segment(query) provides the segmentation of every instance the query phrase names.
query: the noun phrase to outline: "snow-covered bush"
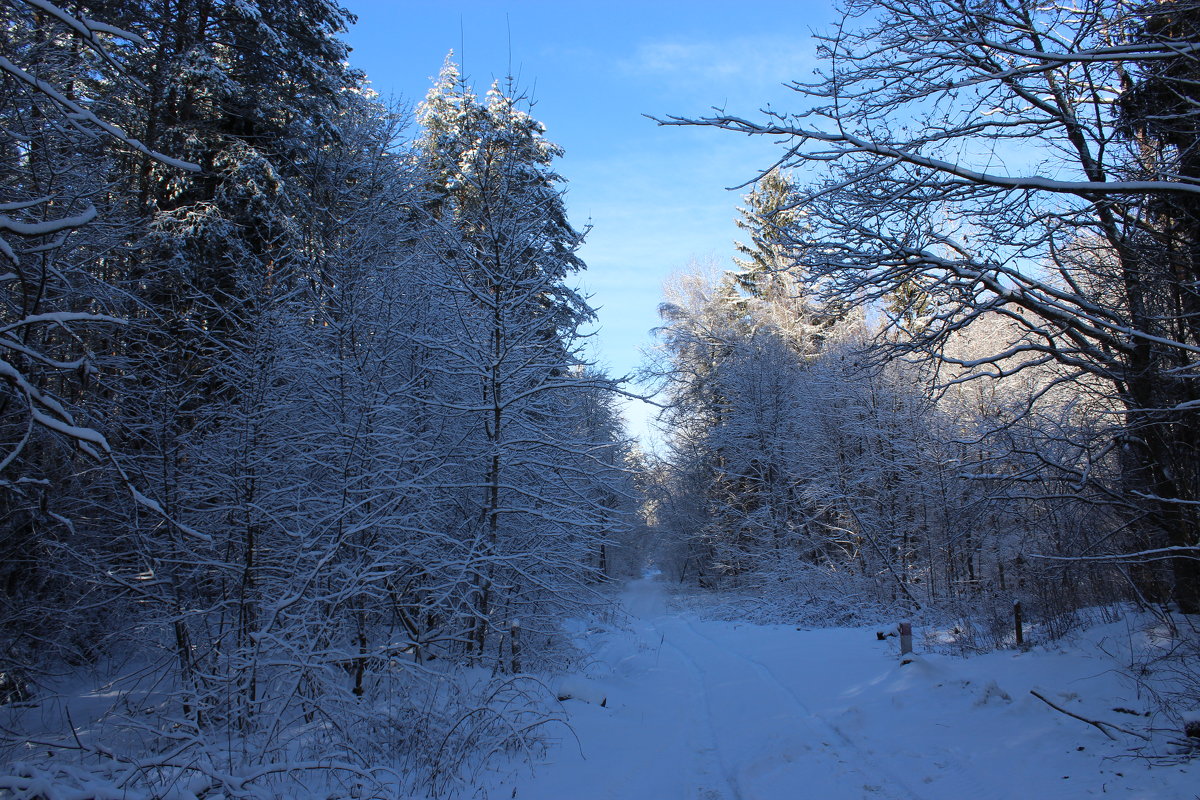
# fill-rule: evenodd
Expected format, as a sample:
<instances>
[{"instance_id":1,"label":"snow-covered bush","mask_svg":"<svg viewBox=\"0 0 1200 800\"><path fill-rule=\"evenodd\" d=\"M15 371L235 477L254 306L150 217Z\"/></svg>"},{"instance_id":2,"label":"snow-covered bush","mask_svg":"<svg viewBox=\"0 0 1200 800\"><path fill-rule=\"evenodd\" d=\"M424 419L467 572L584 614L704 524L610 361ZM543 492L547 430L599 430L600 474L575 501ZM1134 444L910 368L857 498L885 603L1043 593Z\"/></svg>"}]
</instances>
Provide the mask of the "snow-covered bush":
<instances>
[{"instance_id":1,"label":"snow-covered bush","mask_svg":"<svg viewBox=\"0 0 1200 800\"><path fill-rule=\"evenodd\" d=\"M817 565L799 558L781 558L738 576L737 581L721 580L719 596L692 596L685 589L677 593L675 602L723 619L748 621L760 624L785 624L803 627L819 627L865 625L895 625L898 610L895 605L882 599L874 580L850 571L842 570L832 564Z\"/></svg>"}]
</instances>

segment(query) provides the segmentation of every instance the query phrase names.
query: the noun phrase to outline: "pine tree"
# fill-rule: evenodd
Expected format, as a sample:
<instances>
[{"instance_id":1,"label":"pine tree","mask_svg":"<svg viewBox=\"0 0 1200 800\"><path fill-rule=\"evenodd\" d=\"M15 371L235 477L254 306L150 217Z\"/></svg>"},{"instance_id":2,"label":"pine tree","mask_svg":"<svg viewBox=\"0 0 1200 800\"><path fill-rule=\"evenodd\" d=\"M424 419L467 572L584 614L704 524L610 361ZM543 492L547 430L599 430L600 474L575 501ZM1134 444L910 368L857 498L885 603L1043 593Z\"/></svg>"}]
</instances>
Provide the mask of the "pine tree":
<instances>
[{"instance_id":1,"label":"pine tree","mask_svg":"<svg viewBox=\"0 0 1200 800\"><path fill-rule=\"evenodd\" d=\"M755 328L768 328L781 335L804 357L811 359L819 353L831 327L846 316L847 309L820 296L820 288L808 280L805 264L807 250L798 245L806 228L803 211L798 208L794 188L789 177L776 168L761 178L745 198L747 206L739 210L738 227L750 233L750 243L735 242L735 248L741 255L732 259L738 269L729 273L732 286L749 296L738 303L750 317Z\"/></svg>"},{"instance_id":2,"label":"pine tree","mask_svg":"<svg viewBox=\"0 0 1200 800\"><path fill-rule=\"evenodd\" d=\"M910 280L900 286L888 296L884 309L898 329L920 333L928 323L928 318L934 309L933 300L917 280Z\"/></svg>"},{"instance_id":3,"label":"pine tree","mask_svg":"<svg viewBox=\"0 0 1200 800\"><path fill-rule=\"evenodd\" d=\"M751 243L735 242L735 248L742 257L735 257L734 262L740 269L733 273L737 286L753 298L770 299L780 296L786 286L794 286L793 282L786 281L786 275L797 267L796 252L788 243L789 229L802 222L802 214L796 209L792 183L786 174L774 168L757 181L752 190L745 198L746 207L738 210L740 218L735 221L737 226L748 233Z\"/></svg>"}]
</instances>

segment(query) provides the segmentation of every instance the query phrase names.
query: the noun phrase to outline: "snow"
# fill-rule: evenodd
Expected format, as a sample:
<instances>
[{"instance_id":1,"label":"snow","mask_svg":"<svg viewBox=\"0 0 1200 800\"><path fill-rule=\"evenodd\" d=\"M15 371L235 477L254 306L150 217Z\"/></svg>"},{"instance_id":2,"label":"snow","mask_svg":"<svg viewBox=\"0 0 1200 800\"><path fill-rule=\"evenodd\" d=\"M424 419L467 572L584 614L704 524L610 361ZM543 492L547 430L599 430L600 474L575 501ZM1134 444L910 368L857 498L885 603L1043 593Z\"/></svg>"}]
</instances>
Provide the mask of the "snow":
<instances>
[{"instance_id":1,"label":"snow","mask_svg":"<svg viewBox=\"0 0 1200 800\"><path fill-rule=\"evenodd\" d=\"M1118 732L1112 741L1096 728L1055 710L1030 694L1032 688L1072 713L1142 731L1149 720L1127 713L1147 706L1117 668L1116 654L1128 650L1131 629L1120 623L1096 628L1069 644L967 657L921 653L902 664L894 638L878 641L873 628L838 628L809 630L706 619L692 610L672 610L664 583L652 577L630 583L621 600L631 619L626 627L575 626L578 643L596 654L585 674L562 677L556 686L575 733L552 745L546 761L532 770L497 779L488 796L538 800L694 799L699 800L794 800L798 797L912 799L1080 797L1193 798L1199 775L1195 764L1181 759L1154 762L1135 753L1142 740Z\"/></svg>"},{"instance_id":2,"label":"snow","mask_svg":"<svg viewBox=\"0 0 1200 800\"><path fill-rule=\"evenodd\" d=\"M94 206L89 205L84 211L77 215L33 223L27 223L13 219L7 215L0 215L0 229L7 230L23 236L38 236L56 233L66 229L82 227L96 218L97 212Z\"/></svg>"},{"instance_id":3,"label":"snow","mask_svg":"<svg viewBox=\"0 0 1200 800\"><path fill-rule=\"evenodd\" d=\"M714 619L693 596L685 606L672 597L661 575L631 582L620 595L624 621L568 620L567 631L590 656L581 670L546 681L570 722L532 770L514 761L491 772L475 773L484 782L459 796L545 800L859 800L929 800L1114 797L1153 800L1196 797L1200 766L1161 747L1148 748L1138 735L1163 719L1140 715L1151 707L1122 671L1147 638L1128 620L1095 626L1067 642L962 658L932 651L938 631L916 631L917 654L901 659L896 638L877 639L875 627L799 628ZM134 681L75 691L65 684L59 701L13 705L7 724L23 730L31 744L63 737L56 709L69 702L74 733L90 743L108 709L134 708L148 689ZM148 797L88 769L61 761L38 766L15 762L6 776L0 769L0 797ZM287 768L312 771L308 793L271 796L341 798L323 774L334 762L293 762ZM1112 737L1032 696L1031 689L1072 715L1113 724ZM169 796L195 797L183 790Z\"/></svg>"}]
</instances>

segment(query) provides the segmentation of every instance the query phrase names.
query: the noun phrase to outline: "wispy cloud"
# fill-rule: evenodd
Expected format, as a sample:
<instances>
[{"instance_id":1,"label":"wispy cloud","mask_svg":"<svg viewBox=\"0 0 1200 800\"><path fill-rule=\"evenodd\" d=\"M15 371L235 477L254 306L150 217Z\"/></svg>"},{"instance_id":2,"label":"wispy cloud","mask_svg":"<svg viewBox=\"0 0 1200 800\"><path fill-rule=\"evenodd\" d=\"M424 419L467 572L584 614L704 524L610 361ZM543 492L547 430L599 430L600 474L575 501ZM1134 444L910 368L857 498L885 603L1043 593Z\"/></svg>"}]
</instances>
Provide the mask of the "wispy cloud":
<instances>
[{"instance_id":1,"label":"wispy cloud","mask_svg":"<svg viewBox=\"0 0 1200 800\"><path fill-rule=\"evenodd\" d=\"M806 38L775 36L755 36L713 40L664 39L641 42L631 55L618 61L617 67L623 73L645 79L656 78L676 85L707 89L736 87L742 89L776 86L788 80L806 80L817 62L812 41Z\"/></svg>"}]
</instances>

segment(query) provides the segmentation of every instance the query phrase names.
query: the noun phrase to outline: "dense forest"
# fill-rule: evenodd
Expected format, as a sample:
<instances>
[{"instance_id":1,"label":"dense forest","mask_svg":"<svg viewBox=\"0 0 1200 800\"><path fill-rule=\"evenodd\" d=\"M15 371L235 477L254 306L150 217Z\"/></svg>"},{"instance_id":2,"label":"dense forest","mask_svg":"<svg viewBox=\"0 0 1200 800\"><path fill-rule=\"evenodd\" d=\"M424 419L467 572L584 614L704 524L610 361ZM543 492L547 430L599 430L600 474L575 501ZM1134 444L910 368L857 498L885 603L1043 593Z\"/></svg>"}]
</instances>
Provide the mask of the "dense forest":
<instances>
[{"instance_id":1,"label":"dense forest","mask_svg":"<svg viewBox=\"0 0 1200 800\"><path fill-rule=\"evenodd\" d=\"M134 700L111 734L134 753L147 746L162 760L144 782L199 786L190 775L242 775L247 789L317 768L372 775L377 762L391 765L393 783L455 781L459 759L475 745L519 737L542 713L509 674L539 659L539 648L518 649L516 625L532 644L554 634L556 619L596 597L591 588L608 570L605 547L628 526L633 508L612 384L581 361L576 337L593 311L570 285L582 236L566 219L553 162L559 154L512 86L495 86L480 99L449 61L417 114L383 106L351 68L339 38L349 16L326 2L103 3L85 9L19 1L4 4L1 70L3 268L0 527L0 674L5 702L36 696L65 666L100 664ZM428 661L501 667L496 676L425 669ZM497 708L494 718L462 718L474 708ZM140 769L132 754L115 768Z\"/></svg>"},{"instance_id":2,"label":"dense forest","mask_svg":"<svg viewBox=\"0 0 1200 800\"><path fill-rule=\"evenodd\" d=\"M820 40L823 69L815 83L796 83L798 113L661 119L659 124L712 127L782 141L782 155L748 183L734 263L689 271L665 288L659 344L641 376L662 405L663 450L643 454L622 426L621 396L635 392L585 358L582 334L596 315L576 286L585 231L567 220L560 156L514 79L478 93L451 57L416 109L385 104L347 60L349 12L325 0L0 1L0 764L4 789L47 798L53 785L91 797L425 796L465 792L488 759L534 753L563 714L539 676L580 658L562 627L572 616L610 613L614 584L652 565L683 586L756 598L771 620L824 624L903 613L952 621L958 647L973 651L1012 646L1014 601L1048 638L1071 631L1090 609L1142 609L1170 629L1177 691L1196 701L1200 551L1200 204L1200 5L1090 0L1081 7L943 0L845 1L843 26ZM40 702L78 685L113 701L79 725Z\"/></svg>"}]
</instances>

